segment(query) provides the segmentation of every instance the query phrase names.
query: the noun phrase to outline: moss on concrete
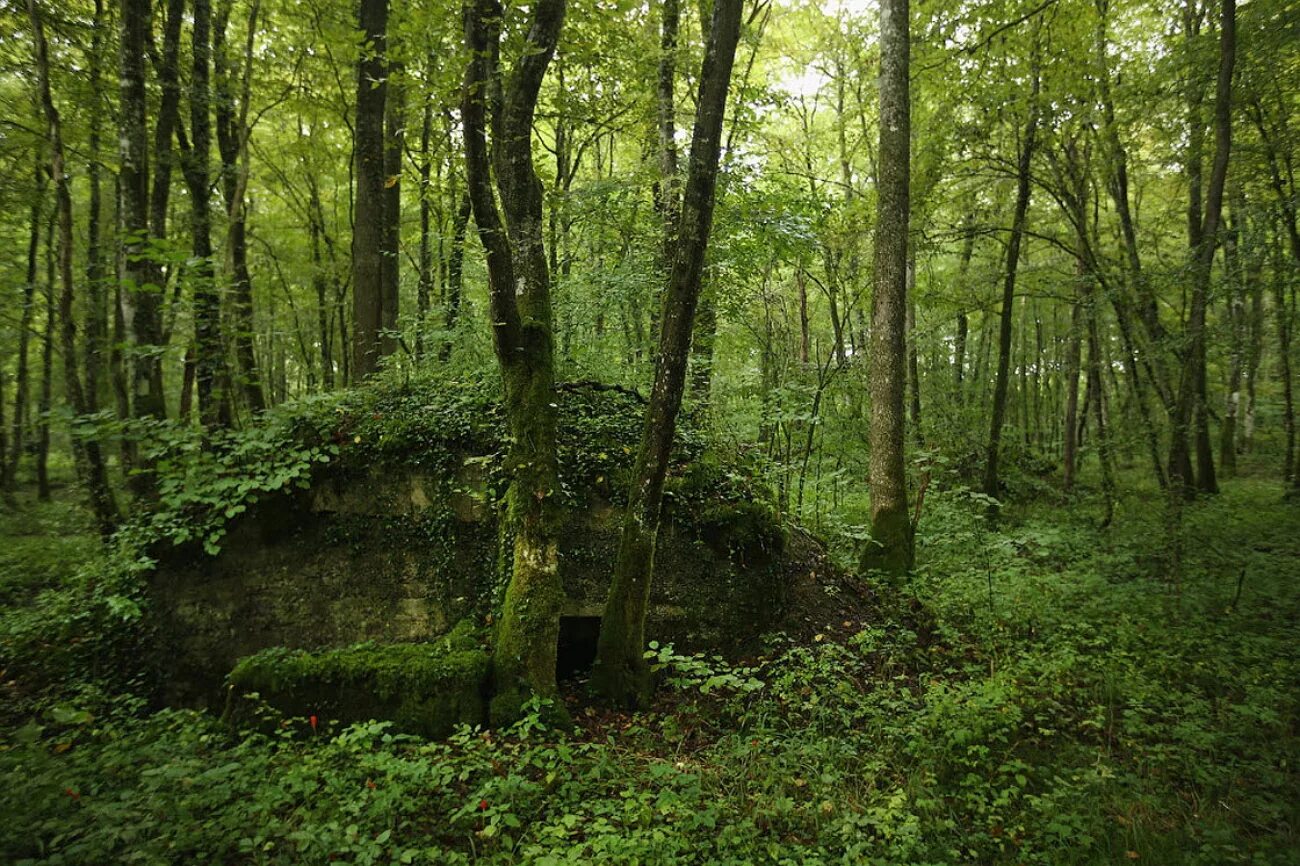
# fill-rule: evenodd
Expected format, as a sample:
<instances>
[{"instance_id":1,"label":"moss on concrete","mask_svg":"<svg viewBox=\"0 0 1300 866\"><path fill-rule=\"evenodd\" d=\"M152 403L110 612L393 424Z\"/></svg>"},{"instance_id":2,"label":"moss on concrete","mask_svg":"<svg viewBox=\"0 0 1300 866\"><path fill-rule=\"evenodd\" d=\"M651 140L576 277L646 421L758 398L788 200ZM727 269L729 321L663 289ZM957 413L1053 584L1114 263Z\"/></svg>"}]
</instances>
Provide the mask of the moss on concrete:
<instances>
[{"instance_id":1,"label":"moss on concrete","mask_svg":"<svg viewBox=\"0 0 1300 866\"><path fill-rule=\"evenodd\" d=\"M310 715L347 722L376 718L391 719L399 730L429 737L445 736L458 724L481 724L486 718L485 689L491 662L478 634L466 620L446 635L429 643L381 644L370 642L315 652L274 647L241 659L227 677L230 684L238 693L255 692L275 708L292 715Z\"/></svg>"}]
</instances>

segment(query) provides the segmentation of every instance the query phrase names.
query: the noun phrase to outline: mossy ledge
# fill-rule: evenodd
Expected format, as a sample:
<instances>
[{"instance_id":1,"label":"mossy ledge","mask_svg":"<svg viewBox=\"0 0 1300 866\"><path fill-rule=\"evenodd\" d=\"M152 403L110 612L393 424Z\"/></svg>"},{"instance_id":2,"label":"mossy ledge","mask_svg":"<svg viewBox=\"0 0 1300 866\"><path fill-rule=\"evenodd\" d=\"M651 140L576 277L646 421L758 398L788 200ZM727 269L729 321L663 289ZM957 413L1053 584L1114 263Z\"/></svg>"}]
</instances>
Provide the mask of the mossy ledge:
<instances>
[{"instance_id":1,"label":"mossy ledge","mask_svg":"<svg viewBox=\"0 0 1300 866\"><path fill-rule=\"evenodd\" d=\"M227 677L232 693L231 714L242 715L248 710L242 696L254 692L274 708L288 715L349 722L378 718L390 719L397 730L432 738L446 736L459 724L482 724L485 720L490 658L483 646L483 636L464 620L449 633L431 642L386 644L371 642L313 652L273 647L241 659Z\"/></svg>"}]
</instances>

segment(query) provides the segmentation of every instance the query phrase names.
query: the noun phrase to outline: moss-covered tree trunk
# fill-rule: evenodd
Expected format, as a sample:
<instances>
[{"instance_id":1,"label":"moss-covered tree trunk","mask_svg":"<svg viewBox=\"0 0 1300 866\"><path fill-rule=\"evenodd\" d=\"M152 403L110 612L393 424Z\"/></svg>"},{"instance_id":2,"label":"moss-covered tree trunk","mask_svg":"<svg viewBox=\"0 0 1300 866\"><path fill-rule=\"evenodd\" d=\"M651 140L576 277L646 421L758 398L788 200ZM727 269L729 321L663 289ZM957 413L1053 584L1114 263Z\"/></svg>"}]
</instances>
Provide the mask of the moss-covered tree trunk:
<instances>
[{"instance_id":1,"label":"moss-covered tree trunk","mask_svg":"<svg viewBox=\"0 0 1300 866\"><path fill-rule=\"evenodd\" d=\"M558 482L552 324L549 275L543 239L542 187L533 167L532 123L539 92L563 24L565 0L541 0L534 6L526 44L507 81L503 82L500 70L501 5L497 0L473 0L465 14L466 42L472 56L467 69L462 110L469 196L488 266L489 302L495 349L503 379L505 409L512 439L508 457L511 479L502 531L511 543L511 572L495 634L493 722L510 721L529 694L554 695L556 656L563 596L558 547L561 514L557 502ZM493 147L488 147L489 117Z\"/></svg>"},{"instance_id":2,"label":"moss-covered tree trunk","mask_svg":"<svg viewBox=\"0 0 1300 866\"><path fill-rule=\"evenodd\" d=\"M711 228L726 101L740 28L742 0L716 0L702 69L688 174L676 226L676 245L663 302L656 369L621 534L619 549L599 636L593 685L600 694L621 705L642 705L649 691L648 667L644 658L645 626L664 483L684 388L707 246Z\"/></svg>"},{"instance_id":3,"label":"moss-covered tree trunk","mask_svg":"<svg viewBox=\"0 0 1300 866\"><path fill-rule=\"evenodd\" d=\"M869 422L871 539L863 557L863 567L902 573L913 567L913 531L908 508L904 451L904 395L906 384L906 337L910 195L909 0L885 0L881 4L881 53L879 158L876 244L873 262L873 290L869 380L872 402Z\"/></svg>"}]
</instances>

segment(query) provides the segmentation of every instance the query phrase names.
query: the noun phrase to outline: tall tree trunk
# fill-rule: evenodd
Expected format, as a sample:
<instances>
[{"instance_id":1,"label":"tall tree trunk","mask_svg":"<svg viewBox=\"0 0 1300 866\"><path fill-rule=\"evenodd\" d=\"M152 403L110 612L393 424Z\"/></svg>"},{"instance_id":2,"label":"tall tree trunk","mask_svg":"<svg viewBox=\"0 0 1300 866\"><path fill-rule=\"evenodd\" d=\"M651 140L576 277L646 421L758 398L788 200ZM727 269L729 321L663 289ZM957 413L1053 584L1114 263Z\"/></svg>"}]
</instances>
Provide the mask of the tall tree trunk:
<instances>
[{"instance_id":1,"label":"tall tree trunk","mask_svg":"<svg viewBox=\"0 0 1300 866\"><path fill-rule=\"evenodd\" d=\"M358 68L354 152L356 187L352 249L353 328L352 337L352 375L358 382L376 372L382 352L385 230L385 119L387 95L386 35L389 0L361 0L359 24L365 40Z\"/></svg>"},{"instance_id":2,"label":"tall tree trunk","mask_svg":"<svg viewBox=\"0 0 1300 866\"><path fill-rule=\"evenodd\" d=\"M1107 27L1110 0L1095 0L1098 11L1097 36L1098 55L1101 62L1101 74L1098 81L1103 113L1102 136L1107 154L1107 166L1109 173L1107 187L1119 218L1132 288L1136 296L1139 316L1149 340L1159 348L1167 336L1159 319L1156 297L1143 273L1129 194L1128 155L1120 139L1111 92ZM1162 388L1162 380L1156 376L1157 389Z\"/></svg>"},{"instance_id":3,"label":"tall tree trunk","mask_svg":"<svg viewBox=\"0 0 1300 866\"><path fill-rule=\"evenodd\" d=\"M238 103L234 94L234 64L228 54L227 35L232 0L222 0L218 6L213 29L213 47L216 97L215 102L217 141L222 163L222 188L228 215L227 245L230 267L234 355L239 372L240 390L250 411L256 414L266 407L266 398L254 348L255 326L251 274L248 265L247 242L247 189L249 173L249 139L251 135L248 116L250 102L254 39L258 30L259 0L250 3L240 75Z\"/></svg>"},{"instance_id":4,"label":"tall tree trunk","mask_svg":"<svg viewBox=\"0 0 1300 866\"><path fill-rule=\"evenodd\" d=\"M102 359L107 331L107 311L105 303L104 263L100 237L102 201L101 176L101 124L103 120L102 75L105 14L102 0L95 0L89 61L90 95L87 178L88 188L87 244L86 261L87 304L84 371L86 408L88 413L96 413L99 408Z\"/></svg>"},{"instance_id":5,"label":"tall tree trunk","mask_svg":"<svg viewBox=\"0 0 1300 866\"><path fill-rule=\"evenodd\" d=\"M1038 100L1040 83L1036 46L1034 51L1029 113L1019 156L1017 174L1017 196L1008 246L999 335L999 351L984 486L985 495L996 498L1000 491L999 468L998 463L1009 381L1015 286L1019 258L1030 199L1031 185L1030 172L1039 118Z\"/></svg>"},{"instance_id":6,"label":"tall tree trunk","mask_svg":"<svg viewBox=\"0 0 1300 866\"><path fill-rule=\"evenodd\" d=\"M4 461L3 471L0 475L0 490L12 490L16 483L18 469L23 451L28 409L29 374L28 355L35 308L35 290L37 284L42 207L46 185L46 173L38 163L35 170L34 198L30 210L27 255L26 281L23 290L23 305L20 315L17 366L10 454L0 454Z\"/></svg>"},{"instance_id":7,"label":"tall tree trunk","mask_svg":"<svg viewBox=\"0 0 1300 866\"><path fill-rule=\"evenodd\" d=\"M966 308L967 281L970 263L973 256L975 237L973 222L973 201L963 219L964 238L958 267L957 282L959 311L957 315L954 348L954 383L958 405L964 404L964 389L966 354L969 326Z\"/></svg>"},{"instance_id":8,"label":"tall tree trunk","mask_svg":"<svg viewBox=\"0 0 1300 866\"><path fill-rule=\"evenodd\" d=\"M918 446L924 446L925 441L922 426L922 405L919 369L919 357L916 332L915 273L915 260L909 258L907 262L906 301L906 317L905 322L907 357L907 379L910 398L909 415L913 436Z\"/></svg>"},{"instance_id":9,"label":"tall tree trunk","mask_svg":"<svg viewBox=\"0 0 1300 866\"><path fill-rule=\"evenodd\" d=\"M1104 504L1103 527L1111 525L1114 512L1115 486L1110 432L1106 417L1104 387L1102 372L1105 361L1103 356L1094 286L1090 286L1084 302L1084 313L1086 321L1088 348L1088 368L1089 390L1092 394L1092 404Z\"/></svg>"},{"instance_id":10,"label":"tall tree trunk","mask_svg":"<svg viewBox=\"0 0 1300 866\"><path fill-rule=\"evenodd\" d=\"M384 145L383 244L380 351L383 358L392 355L398 346L397 335L399 303L400 265L401 179L406 118L405 103L405 87L396 80L401 71L401 66L393 61L388 66L387 74L389 79L384 115L385 137Z\"/></svg>"},{"instance_id":11,"label":"tall tree trunk","mask_svg":"<svg viewBox=\"0 0 1300 866\"><path fill-rule=\"evenodd\" d=\"M644 706L650 691L649 670L644 657L645 627L664 484L684 388L694 322L712 222L726 101L740 29L742 0L715 0L701 73L691 150L680 214L676 222L676 248L664 292L659 345L654 379L623 522L617 559L601 626L592 685L600 694L621 705Z\"/></svg>"},{"instance_id":12,"label":"tall tree trunk","mask_svg":"<svg viewBox=\"0 0 1300 866\"><path fill-rule=\"evenodd\" d=\"M1209 493L1216 487L1213 475L1212 452L1208 454L1208 432L1202 423L1205 379L1205 325L1212 264L1218 240L1224 188L1231 145L1231 120L1230 109L1232 73L1235 60L1235 0L1223 0L1221 28L1221 57L1215 104L1215 152L1210 183L1206 196L1202 222L1192 218L1201 214L1199 154L1189 158L1189 178L1188 235L1193 274L1192 296L1185 338L1185 353L1171 428L1171 444L1168 470L1172 485L1180 496L1193 495L1197 487ZM1200 477L1194 479L1191 472L1191 443L1195 435ZM1200 122L1193 116L1193 128Z\"/></svg>"},{"instance_id":13,"label":"tall tree trunk","mask_svg":"<svg viewBox=\"0 0 1300 866\"><path fill-rule=\"evenodd\" d=\"M433 108L432 99L425 96L421 119L420 152L419 218L420 222L419 267L416 297L416 312L414 342L414 359L417 365L423 363L425 351L425 331L428 325L430 302L436 280L434 262L432 212L432 171L433 153L432 148ZM430 57L430 67L434 63Z\"/></svg>"},{"instance_id":14,"label":"tall tree trunk","mask_svg":"<svg viewBox=\"0 0 1300 866\"><path fill-rule=\"evenodd\" d=\"M195 331L193 376L196 382L201 423L210 426L229 426L231 420L228 401L224 392L224 343L221 333L221 307L215 283L212 257L210 176L211 124L210 66L212 13L210 0L193 0L192 31L192 68L190 88L191 143L183 158L182 165L191 203L192 262L188 272L194 287L194 309ZM184 387L182 401L189 395Z\"/></svg>"},{"instance_id":15,"label":"tall tree trunk","mask_svg":"<svg viewBox=\"0 0 1300 866\"><path fill-rule=\"evenodd\" d=\"M501 721L517 716L526 694L554 695L562 588L559 570L558 538L562 516L557 502L558 484L552 319L549 275L543 237L542 187L534 168L532 152L532 123L540 88L555 49L565 14L565 0L537 0L523 51L505 82L500 71L501 6L497 0L474 0L465 11L465 37L471 56L466 73L462 113L467 179L474 217L486 255L489 283L489 311L496 353L503 378L505 411L511 435L509 458L511 481L502 528L513 545L512 568L495 634L493 719ZM486 130L491 117L493 147L489 154Z\"/></svg>"},{"instance_id":16,"label":"tall tree trunk","mask_svg":"<svg viewBox=\"0 0 1300 866\"><path fill-rule=\"evenodd\" d=\"M45 253L46 270L44 294L45 300L45 318L43 339L40 394L38 401L36 455L35 464L39 501L48 501L51 497L51 489L48 471L48 462L51 440L51 413L53 402L53 366L56 313L54 295L54 221L52 214L47 223Z\"/></svg>"},{"instance_id":17,"label":"tall tree trunk","mask_svg":"<svg viewBox=\"0 0 1300 866\"><path fill-rule=\"evenodd\" d=\"M46 120L50 149L50 173L56 193L58 240L58 272L60 287L59 311L65 398L76 416L86 415L86 405L78 358L74 313L73 222L71 184L65 170L65 154L60 116L51 94L49 57L42 19L37 0L28 0L28 10L33 28L40 97ZM101 535L107 538L116 528L118 516L99 443L94 436L83 436L74 428L70 434L77 475L86 492Z\"/></svg>"},{"instance_id":18,"label":"tall tree trunk","mask_svg":"<svg viewBox=\"0 0 1300 866\"><path fill-rule=\"evenodd\" d=\"M1241 213L1236 206L1234 193L1223 249L1229 332L1229 366L1224 411L1220 432L1220 469L1227 478L1236 474L1237 432L1245 363L1246 320L1244 266L1241 245L1242 236Z\"/></svg>"},{"instance_id":19,"label":"tall tree trunk","mask_svg":"<svg viewBox=\"0 0 1300 866\"><path fill-rule=\"evenodd\" d=\"M1196 241L1191 250L1193 287L1190 313L1186 331L1186 345L1174 412L1171 421L1171 442L1168 468L1170 483L1166 517L1167 567L1169 577L1178 582L1181 578L1182 550L1182 510L1184 500L1195 493L1189 458L1189 428L1196 418L1196 405L1204 379L1206 306L1212 265L1218 237L1223 195L1231 149L1231 90L1236 47L1235 30L1235 0L1222 0L1220 31L1220 60L1215 101L1215 152L1202 225L1190 236Z\"/></svg>"},{"instance_id":20,"label":"tall tree trunk","mask_svg":"<svg viewBox=\"0 0 1300 866\"><path fill-rule=\"evenodd\" d=\"M909 514L904 451L904 392L906 385L906 318L908 299L908 255L910 212L910 179L909 0L882 0L880 7L881 46L879 151L877 221L873 271L872 325L870 334L869 379L871 406L868 431L871 540L862 558L863 569L880 569L902 574L914 565L914 528Z\"/></svg>"},{"instance_id":21,"label":"tall tree trunk","mask_svg":"<svg viewBox=\"0 0 1300 866\"><path fill-rule=\"evenodd\" d=\"M1272 246L1272 272L1271 279L1273 291L1275 321L1278 338L1279 372L1283 394L1283 421L1284 436L1283 481L1295 479L1300 473L1296 471L1295 461L1297 437L1292 360L1292 318L1286 295L1289 271L1285 268L1280 234Z\"/></svg>"},{"instance_id":22,"label":"tall tree trunk","mask_svg":"<svg viewBox=\"0 0 1300 866\"><path fill-rule=\"evenodd\" d=\"M1076 299L1071 308L1070 329L1066 339L1065 358L1063 373L1063 383L1065 391L1064 421L1062 425L1064 437L1062 462L1063 470L1063 489L1068 492L1072 491L1078 462L1077 457L1079 423L1078 400L1078 382L1080 370L1082 324L1080 302ZM1081 258L1077 263L1081 281L1084 277Z\"/></svg>"},{"instance_id":23,"label":"tall tree trunk","mask_svg":"<svg viewBox=\"0 0 1300 866\"><path fill-rule=\"evenodd\" d=\"M450 360L453 344L454 331L458 326L462 303L463 287L463 267L466 237L469 220L472 215L472 207L469 195L467 191L462 197L454 218L452 243L447 266L447 285L445 319L444 325L447 335L440 351L440 358L444 363Z\"/></svg>"},{"instance_id":24,"label":"tall tree trunk","mask_svg":"<svg viewBox=\"0 0 1300 866\"><path fill-rule=\"evenodd\" d=\"M161 271L150 258L150 200L145 67L151 17L150 0L122 0L120 19L121 30L120 77L121 85L119 119L120 131L119 179L122 199L122 238L126 287L122 299L131 305L129 318L135 350L132 366L132 408L136 418L166 418L162 363ZM150 493L152 482L145 466L130 476L137 495Z\"/></svg>"}]
</instances>

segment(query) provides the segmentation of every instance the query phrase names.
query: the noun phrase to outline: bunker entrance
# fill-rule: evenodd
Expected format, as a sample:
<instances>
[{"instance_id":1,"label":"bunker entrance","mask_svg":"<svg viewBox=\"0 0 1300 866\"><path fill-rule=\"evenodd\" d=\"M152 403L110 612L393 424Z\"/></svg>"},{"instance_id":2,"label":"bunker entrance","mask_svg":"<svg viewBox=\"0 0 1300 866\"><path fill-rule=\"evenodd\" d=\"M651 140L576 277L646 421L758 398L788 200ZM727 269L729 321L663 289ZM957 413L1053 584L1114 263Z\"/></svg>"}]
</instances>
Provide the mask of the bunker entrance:
<instances>
[{"instance_id":1,"label":"bunker entrance","mask_svg":"<svg viewBox=\"0 0 1300 866\"><path fill-rule=\"evenodd\" d=\"M594 616L566 616L560 618L560 629L557 650L556 676L558 681L572 680L584 677L590 673L596 657L601 618Z\"/></svg>"}]
</instances>

